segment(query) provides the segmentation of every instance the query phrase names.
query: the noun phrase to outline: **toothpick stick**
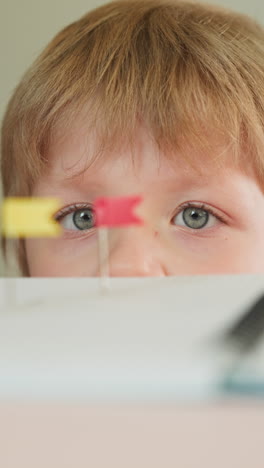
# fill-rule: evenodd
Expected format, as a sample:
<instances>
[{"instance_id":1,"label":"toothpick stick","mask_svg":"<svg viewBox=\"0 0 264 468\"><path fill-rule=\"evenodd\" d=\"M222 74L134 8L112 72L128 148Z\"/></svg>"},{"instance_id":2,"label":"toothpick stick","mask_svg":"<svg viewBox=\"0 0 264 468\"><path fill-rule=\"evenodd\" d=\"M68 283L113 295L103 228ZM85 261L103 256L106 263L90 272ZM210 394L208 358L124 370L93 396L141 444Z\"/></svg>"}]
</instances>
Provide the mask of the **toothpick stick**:
<instances>
[{"instance_id":1,"label":"toothpick stick","mask_svg":"<svg viewBox=\"0 0 264 468\"><path fill-rule=\"evenodd\" d=\"M98 228L98 241L99 259L99 263L101 282L102 291L107 291L110 289L109 274L109 252L108 233L108 229L106 228Z\"/></svg>"},{"instance_id":2,"label":"toothpick stick","mask_svg":"<svg viewBox=\"0 0 264 468\"><path fill-rule=\"evenodd\" d=\"M15 278L11 278L13 279L7 277L6 279L5 277L5 305L7 310L9 310L15 308L17 305L17 297L16 280Z\"/></svg>"},{"instance_id":3,"label":"toothpick stick","mask_svg":"<svg viewBox=\"0 0 264 468\"><path fill-rule=\"evenodd\" d=\"M17 305L17 294L15 278L10 280L9 273L9 269L7 260L4 258L2 258L3 262L4 262L3 273L4 278L3 285L4 290L3 293L4 298L3 307L6 311L15 308ZM2 232L2 216L0 216L0 232Z\"/></svg>"}]
</instances>

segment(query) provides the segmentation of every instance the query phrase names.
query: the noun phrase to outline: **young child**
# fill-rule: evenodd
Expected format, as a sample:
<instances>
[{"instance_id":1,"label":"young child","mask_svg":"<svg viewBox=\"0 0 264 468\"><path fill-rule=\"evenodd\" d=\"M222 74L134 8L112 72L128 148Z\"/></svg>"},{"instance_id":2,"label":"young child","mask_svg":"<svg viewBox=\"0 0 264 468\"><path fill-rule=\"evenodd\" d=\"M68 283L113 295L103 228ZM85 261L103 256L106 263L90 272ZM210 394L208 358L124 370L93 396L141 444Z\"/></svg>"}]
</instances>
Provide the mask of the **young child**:
<instances>
[{"instance_id":1,"label":"young child","mask_svg":"<svg viewBox=\"0 0 264 468\"><path fill-rule=\"evenodd\" d=\"M264 30L252 20L240 14L202 4L173 0L120 0L99 7L67 27L54 38L25 75L12 96L3 121L1 162L4 196L26 196L55 197L61 199L62 209L53 216L63 225L63 235L57 238L19 239L16 248L23 276L98 276L98 261L97 235L94 225L93 203L96 198L141 195L143 200L138 213L144 220L144 225L109 230L109 260L111 276L160 276L184 274L237 273L264 272Z\"/></svg>"}]
</instances>

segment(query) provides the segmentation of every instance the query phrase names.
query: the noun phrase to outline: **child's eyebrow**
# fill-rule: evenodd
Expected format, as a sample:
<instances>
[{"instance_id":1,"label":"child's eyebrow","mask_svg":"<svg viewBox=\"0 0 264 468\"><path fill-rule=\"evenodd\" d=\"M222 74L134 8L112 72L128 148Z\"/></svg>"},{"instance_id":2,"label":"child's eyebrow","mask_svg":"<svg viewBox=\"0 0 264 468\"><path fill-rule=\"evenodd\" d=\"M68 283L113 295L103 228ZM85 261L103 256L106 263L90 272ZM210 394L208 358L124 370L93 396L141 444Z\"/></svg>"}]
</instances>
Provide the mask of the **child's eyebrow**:
<instances>
[{"instance_id":1,"label":"child's eyebrow","mask_svg":"<svg viewBox=\"0 0 264 468\"><path fill-rule=\"evenodd\" d=\"M107 177L97 176L90 174L83 174L78 176L68 177L58 177L43 181L43 183L47 189L59 191L63 195L71 192L75 196L85 197L89 194L92 198L103 195L108 196L110 192L112 194L113 186L117 195L118 193L118 187L116 179L113 181ZM155 187L155 191L158 192L162 195L166 192L167 194L172 196L178 193L187 192L191 190L200 190L207 186L207 190L213 187L215 188L215 181L210 181L205 177L197 177L197 175L180 176L174 173L170 178L166 177L162 178L157 178L148 183L149 187ZM141 185L139 184L139 192L141 193L140 189ZM124 186L122 184L122 191L124 190ZM128 194L130 191L128 187ZM142 186L144 188L144 182Z\"/></svg>"},{"instance_id":2,"label":"child's eyebrow","mask_svg":"<svg viewBox=\"0 0 264 468\"><path fill-rule=\"evenodd\" d=\"M105 183L102 183L98 181L95 181L90 178L71 177L63 178L54 178L52 177L43 182L43 185L52 189L58 189L59 191L66 192L72 190L84 195L89 191L91 193L99 193L105 187Z\"/></svg>"},{"instance_id":3,"label":"child's eyebrow","mask_svg":"<svg viewBox=\"0 0 264 468\"><path fill-rule=\"evenodd\" d=\"M148 184L153 184L157 187L166 187L166 191L171 193L193 189L207 188L219 186L223 189L225 186L228 190L230 183L230 174L226 167L221 170L198 170L191 167L187 169L180 167L176 167L171 170L170 175L157 172L150 173L148 179ZM97 193L113 189L113 181L110 174L106 170L101 171L101 167L77 168L59 168L52 167L43 179L43 185L62 190L68 190L72 189L85 193L90 192ZM135 176L135 180L139 180L139 186L141 177L140 171ZM114 175L114 183L116 189L116 175Z\"/></svg>"},{"instance_id":4,"label":"child's eyebrow","mask_svg":"<svg viewBox=\"0 0 264 468\"><path fill-rule=\"evenodd\" d=\"M219 182L224 183L228 174L221 171L210 171L206 172L190 168L187 170L175 166L175 170L172 168L170 175L167 174L163 176L162 173L154 173L149 176L149 182L160 185L165 184L166 188L171 192L184 189L204 187L204 185L214 185ZM47 184L65 189L73 188L82 189L87 189L87 185L92 190L97 190L112 186L111 181L111 176L106 172L102 172L94 167L75 170L73 168L61 170L51 170L46 174L45 185ZM140 175L135 174L136 179L140 182Z\"/></svg>"}]
</instances>

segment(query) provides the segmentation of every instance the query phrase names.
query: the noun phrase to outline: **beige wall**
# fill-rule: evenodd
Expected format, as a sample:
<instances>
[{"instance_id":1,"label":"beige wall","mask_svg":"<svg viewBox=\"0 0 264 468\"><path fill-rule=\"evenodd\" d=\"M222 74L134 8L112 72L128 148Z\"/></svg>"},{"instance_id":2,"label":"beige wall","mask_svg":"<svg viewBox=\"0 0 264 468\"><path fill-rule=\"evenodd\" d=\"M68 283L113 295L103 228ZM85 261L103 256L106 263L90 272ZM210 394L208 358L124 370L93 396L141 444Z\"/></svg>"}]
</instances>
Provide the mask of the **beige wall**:
<instances>
[{"instance_id":1,"label":"beige wall","mask_svg":"<svg viewBox=\"0 0 264 468\"><path fill-rule=\"evenodd\" d=\"M0 117L2 117L5 107L14 87L25 70L36 57L53 35L63 27L91 9L104 3L102 0L47 0L43 1L37 0L7 0L1 2L0 11L0 46L1 68L0 105ZM264 23L264 4L263 0L212 0L210 2L230 7L236 10L246 13ZM0 257L0 276L3 275L3 265Z\"/></svg>"}]
</instances>

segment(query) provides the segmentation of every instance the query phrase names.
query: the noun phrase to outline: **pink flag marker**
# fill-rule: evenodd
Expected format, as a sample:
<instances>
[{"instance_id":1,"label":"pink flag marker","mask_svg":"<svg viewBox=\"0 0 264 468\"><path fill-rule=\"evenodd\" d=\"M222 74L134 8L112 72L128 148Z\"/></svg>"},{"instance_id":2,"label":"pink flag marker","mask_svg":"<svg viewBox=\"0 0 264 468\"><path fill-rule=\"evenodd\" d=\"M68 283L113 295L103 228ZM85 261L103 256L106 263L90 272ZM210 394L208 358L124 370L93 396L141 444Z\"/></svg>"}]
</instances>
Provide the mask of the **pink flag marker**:
<instances>
[{"instance_id":1,"label":"pink flag marker","mask_svg":"<svg viewBox=\"0 0 264 468\"><path fill-rule=\"evenodd\" d=\"M119 227L131 225L142 225L144 221L133 212L134 208L142 201L142 196L128 196L126 197L111 198L105 197L99 198L94 202L95 222L95 226L98 227L99 253L99 261L102 291L109 291L109 257L108 234L108 227Z\"/></svg>"},{"instance_id":2,"label":"pink flag marker","mask_svg":"<svg viewBox=\"0 0 264 468\"><path fill-rule=\"evenodd\" d=\"M139 225L143 224L143 221L135 214L134 214L133 210L142 200L142 196L132 196L128 197L108 198L107 197L99 198L95 201L94 205L95 215L95 222L97 227L114 227L130 225L134 224Z\"/></svg>"}]
</instances>

